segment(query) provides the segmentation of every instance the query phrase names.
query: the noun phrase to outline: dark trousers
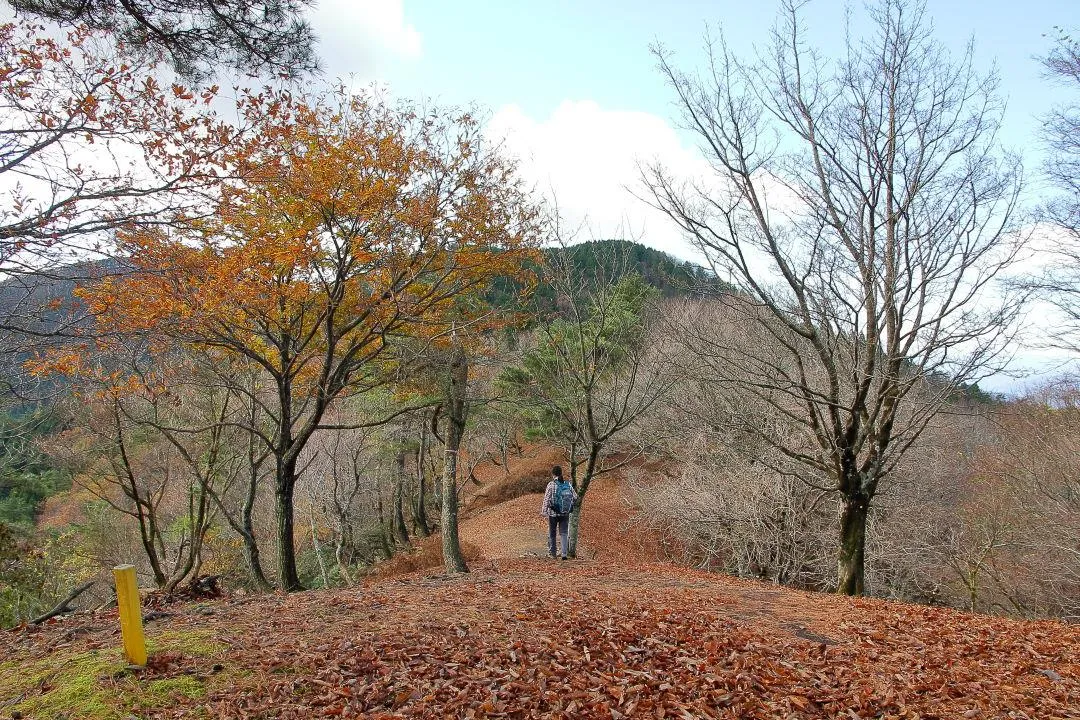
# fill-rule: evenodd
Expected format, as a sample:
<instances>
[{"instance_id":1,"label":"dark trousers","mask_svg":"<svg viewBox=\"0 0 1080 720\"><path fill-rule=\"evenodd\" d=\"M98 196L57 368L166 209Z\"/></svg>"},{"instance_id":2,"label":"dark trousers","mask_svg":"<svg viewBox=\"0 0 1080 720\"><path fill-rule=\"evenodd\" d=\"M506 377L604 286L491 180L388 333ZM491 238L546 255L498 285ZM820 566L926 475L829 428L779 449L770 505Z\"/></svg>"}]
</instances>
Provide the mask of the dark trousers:
<instances>
[{"instance_id":1,"label":"dark trousers","mask_svg":"<svg viewBox=\"0 0 1080 720\"><path fill-rule=\"evenodd\" d=\"M549 555L556 556L556 544L557 532L561 532L561 557L567 557L568 553L569 541L568 537L569 515L549 517Z\"/></svg>"}]
</instances>

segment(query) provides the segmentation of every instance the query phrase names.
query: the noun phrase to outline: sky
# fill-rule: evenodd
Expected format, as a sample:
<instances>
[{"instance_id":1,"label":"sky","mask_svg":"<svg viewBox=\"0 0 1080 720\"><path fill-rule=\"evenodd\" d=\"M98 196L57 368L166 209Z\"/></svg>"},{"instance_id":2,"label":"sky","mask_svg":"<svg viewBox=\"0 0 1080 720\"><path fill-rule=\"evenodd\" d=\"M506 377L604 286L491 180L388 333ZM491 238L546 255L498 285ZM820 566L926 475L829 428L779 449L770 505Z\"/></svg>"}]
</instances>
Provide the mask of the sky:
<instances>
[{"instance_id":1,"label":"sky","mask_svg":"<svg viewBox=\"0 0 1080 720\"><path fill-rule=\"evenodd\" d=\"M677 65L691 70L701 65L704 32L722 31L733 51L746 58L765 44L780 7L778 0L668 0L548 0L544 2L455 0L320 0L310 17L318 36L326 75L360 87L376 83L387 87L392 95L458 106L476 106L487 116L489 131L520 159L523 175L540 191L554 196L569 225L592 237L627 236L685 259L697 260L695 251L665 218L635 197L638 163L660 158L672 169L692 174L703 166L690 137L676 130L670 92L657 71L649 47L659 42L675 53ZM998 70L1007 107L1001 138L1004 146L1022 153L1029 176L1036 175L1042 159L1038 138L1039 117L1066 98L1067 90L1047 79L1037 58L1051 48L1056 27L1080 27L1080 3L1075 0L926 0L936 37L956 55L973 41L977 68ZM805 14L810 41L831 56L843 51L846 26L857 36L865 28L861 2L809 0ZM1020 350L1015 368L1048 368L1060 356L1027 348ZM1015 392L1024 384L1039 380L998 377L985 384L995 390ZM1028 195L1034 202L1047 190L1036 181Z\"/></svg>"}]
</instances>

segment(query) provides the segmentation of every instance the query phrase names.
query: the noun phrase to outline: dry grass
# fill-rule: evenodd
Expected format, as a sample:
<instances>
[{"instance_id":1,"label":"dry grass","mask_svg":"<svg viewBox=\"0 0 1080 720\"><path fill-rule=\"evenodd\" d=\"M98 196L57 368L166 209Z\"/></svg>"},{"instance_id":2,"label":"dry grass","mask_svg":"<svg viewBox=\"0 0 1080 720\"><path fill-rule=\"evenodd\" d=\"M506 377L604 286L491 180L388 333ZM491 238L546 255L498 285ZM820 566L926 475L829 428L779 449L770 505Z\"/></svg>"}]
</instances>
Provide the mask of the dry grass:
<instances>
[{"instance_id":1,"label":"dry grass","mask_svg":"<svg viewBox=\"0 0 1080 720\"><path fill-rule=\"evenodd\" d=\"M379 577L393 577L405 575L419 571L441 568L444 562L440 535L434 534L416 543L410 550L401 552L389 560L378 565L375 575ZM463 540L461 544L462 553L467 563L479 561L481 557L480 549L474 544Z\"/></svg>"},{"instance_id":2,"label":"dry grass","mask_svg":"<svg viewBox=\"0 0 1080 720\"><path fill-rule=\"evenodd\" d=\"M534 474L522 474L510 477L486 489L484 493L476 496L469 509L474 511L490 507L531 494L543 494L550 477L545 472Z\"/></svg>"}]
</instances>

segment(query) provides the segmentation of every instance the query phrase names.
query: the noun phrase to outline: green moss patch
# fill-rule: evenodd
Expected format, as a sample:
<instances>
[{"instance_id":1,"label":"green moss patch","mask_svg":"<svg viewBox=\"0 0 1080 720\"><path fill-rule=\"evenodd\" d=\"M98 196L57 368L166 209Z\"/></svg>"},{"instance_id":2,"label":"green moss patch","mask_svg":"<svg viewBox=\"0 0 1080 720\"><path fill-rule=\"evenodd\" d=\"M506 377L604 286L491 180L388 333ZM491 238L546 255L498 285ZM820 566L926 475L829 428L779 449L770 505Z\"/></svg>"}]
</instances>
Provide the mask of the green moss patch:
<instances>
[{"instance_id":1,"label":"green moss patch","mask_svg":"<svg viewBox=\"0 0 1080 720\"><path fill-rule=\"evenodd\" d=\"M72 720L122 720L142 710L167 707L185 699L196 699L206 696L208 682L216 682L218 676L209 677L209 663L191 662L191 658L208 658L222 651L224 645L215 641L206 633L165 632L147 640L151 669L137 674L130 672L120 649L96 650L77 652L60 650L42 658L0 663L0 715L8 717L17 712L26 719L65 718ZM174 672L169 664L164 669L156 667L155 656L159 652L179 666ZM199 666L193 673L188 666Z\"/></svg>"}]
</instances>

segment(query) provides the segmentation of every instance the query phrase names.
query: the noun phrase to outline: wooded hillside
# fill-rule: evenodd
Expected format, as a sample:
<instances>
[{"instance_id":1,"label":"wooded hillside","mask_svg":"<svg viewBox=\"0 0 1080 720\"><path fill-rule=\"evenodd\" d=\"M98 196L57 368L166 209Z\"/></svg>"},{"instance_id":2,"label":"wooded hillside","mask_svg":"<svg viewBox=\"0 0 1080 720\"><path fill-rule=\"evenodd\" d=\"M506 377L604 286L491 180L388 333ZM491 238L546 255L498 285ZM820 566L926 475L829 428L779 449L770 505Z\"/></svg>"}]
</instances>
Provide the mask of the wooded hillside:
<instances>
[{"instance_id":1,"label":"wooded hillside","mask_svg":"<svg viewBox=\"0 0 1080 720\"><path fill-rule=\"evenodd\" d=\"M10 0L15 15L0 33L0 718L263 717L1070 718L1080 702L1080 380L1060 371L1005 398L980 389L1033 347L1080 358L1079 102L1065 94L1040 127L1053 157L1043 172L1061 194L1037 205L1030 166L1010 147L1002 76L971 43L957 47L921 0L881 0L848 12L833 46L817 47L818 4L780 0L771 34L732 45L711 29L700 54L653 45L653 63L677 118L567 101L538 121L503 92L529 93L558 79L559 52L499 88L500 112L403 96L399 88L320 77L309 0L231 1ZM476 10L396 3L336 3L349 44L376 70L390 56L449 66L483 49L485 68L534 46L492 24L500 14L485 7L477 42L423 43ZM1050 76L1077 90L1080 47L1064 29L1041 62ZM622 227L649 226L646 244L584 230L632 208ZM671 23L700 7L676 4L634 11ZM571 24L513 23L550 44ZM654 247L674 235L701 263L678 260ZM488 76L459 66L455 94ZM603 18L604 34L644 27ZM222 70L267 74L213 83ZM633 80L634 103L650 92Z\"/></svg>"}]
</instances>

